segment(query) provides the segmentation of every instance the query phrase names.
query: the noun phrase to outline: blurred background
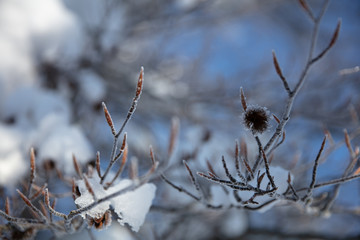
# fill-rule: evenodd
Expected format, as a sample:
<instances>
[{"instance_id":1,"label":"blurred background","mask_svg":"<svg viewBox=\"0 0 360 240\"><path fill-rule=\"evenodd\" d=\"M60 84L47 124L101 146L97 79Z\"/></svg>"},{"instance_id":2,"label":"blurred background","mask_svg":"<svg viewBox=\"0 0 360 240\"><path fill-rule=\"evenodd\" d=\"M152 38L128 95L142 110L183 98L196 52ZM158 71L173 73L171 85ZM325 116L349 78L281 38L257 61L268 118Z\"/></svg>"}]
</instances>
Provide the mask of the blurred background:
<instances>
[{"instance_id":1,"label":"blurred background","mask_svg":"<svg viewBox=\"0 0 360 240\"><path fill-rule=\"evenodd\" d=\"M206 171L206 159L216 167L220 166L221 155L231 156L237 138L247 141L250 153L255 156L257 148L249 132L245 130L241 121L242 110L238 90L243 87L248 103L265 107L280 118L285 105L287 95L273 67L271 50L275 50L279 62L291 87L296 84L306 61L313 25L297 1L276 0L272 1L169 0L2 0L0 4L0 174L1 196L11 194L28 172L28 159L30 146L36 148L38 166L46 168L54 165L66 175L73 175L72 152L83 165L94 161L96 152L100 150L104 167L110 154L113 138L104 118L101 102L105 101L117 128L121 126L133 98L140 67L145 67L144 89L135 114L125 130L128 134L129 156L138 157L140 171L145 172L150 165L148 154L151 144L159 161L171 161L166 173L175 182L194 190L182 165L182 159L188 160L194 171ZM351 158L343 142L345 128L351 134L353 147L359 146L360 78L359 68L360 62L360 1L331 1L321 23L315 52L319 53L329 42L340 17L342 22L339 39L331 51L311 69L306 82L295 103L290 122L286 127L286 142L275 152L273 163L291 171L295 177L295 186L301 188L310 181L310 170L326 130L331 132L333 140L327 143L327 154L319 169L319 182L340 177ZM278 207L263 213L251 212L238 209L216 211L197 206L186 196L177 192L159 180L154 180L158 187L156 200L144 226L137 237L143 239L251 239L268 237L279 238L291 237L298 238L344 238L360 234L360 181L345 184L341 189L331 216L327 218L308 215L292 206ZM167 160L171 120L174 116L180 120L180 131L175 154ZM322 1L308 1L316 16L320 12ZM119 231L131 240L135 237L118 226L112 226L113 231ZM272 120L270 130L261 136L264 141L271 135L277 124ZM96 234L113 236L110 229ZM210 185L204 182L204 188L209 191ZM173 205L184 206L180 209L172 209ZM40 236L47 240L47 232ZM219 201L227 201L224 195Z\"/></svg>"}]
</instances>

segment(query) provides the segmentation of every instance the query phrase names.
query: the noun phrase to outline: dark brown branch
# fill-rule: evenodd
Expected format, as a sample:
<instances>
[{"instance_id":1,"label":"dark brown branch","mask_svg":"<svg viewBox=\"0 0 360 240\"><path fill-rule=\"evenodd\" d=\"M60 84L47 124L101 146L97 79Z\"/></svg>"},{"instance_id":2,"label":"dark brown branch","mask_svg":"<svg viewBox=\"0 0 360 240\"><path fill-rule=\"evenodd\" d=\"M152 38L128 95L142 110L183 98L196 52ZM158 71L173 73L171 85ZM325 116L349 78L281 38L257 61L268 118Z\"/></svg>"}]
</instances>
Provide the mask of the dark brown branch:
<instances>
[{"instance_id":1,"label":"dark brown branch","mask_svg":"<svg viewBox=\"0 0 360 240\"><path fill-rule=\"evenodd\" d=\"M184 188L173 183L169 180L167 178L164 174L161 174L161 178L168 184L172 187L180 192L182 192L189 196L197 201L200 201L201 198L196 196L185 189Z\"/></svg>"},{"instance_id":2,"label":"dark brown branch","mask_svg":"<svg viewBox=\"0 0 360 240\"><path fill-rule=\"evenodd\" d=\"M225 171L226 176L228 177L231 182L235 183L237 182L235 178L231 175L227 167L226 162L224 156L222 156L222 159L223 167Z\"/></svg>"},{"instance_id":3,"label":"dark brown branch","mask_svg":"<svg viewBox=\"0 0 360 240\"><path fill-rule=\"evenodd\" d=\"M325 145L326 139L326 135L323 140L319 151L315 160L314 166L313 167L312 176L312 180L309 186L307 193L303 198L303 201L307 201L312 195L312 192L315 186L317 170L318 164L320 157Z\"/></svg>"},{"instance_id":4,"label":"dark brown branch","mask_svg":"<svg viewBox=\"0 0 360 240\"><path fill-rule=\"evenodd\" d=\"M192 182L196 189L200 195L200 200L203 196L203 194L198 183L197 182L194 175L193 174L190 168L186 162L187 161L183 160L183 164L184 164L190 176Z\"/></svg>"},{"instance_id":5,"label":"dark brown branch","mask_svg":"<svg viewBox=\"0 0 360 240\"><path fill-rule=\"evenodd\" d=\"M239 145L237 140L236 142L235 147L235 166L237 173L237 174L242 181L245 182L246 182L246 179L241 172L240 165L239 149Z\"/></svg>"},{"instance_id":6,"label":"dark brown branch","mask_svg":"<svg viewBox=\"0 0 360 240\"><path fill-rule=\"evenodd\" d=\"M274 181L272 175L271 177L268 161L266 155L263 149L261 149L262 153L265 166L266 174L270 182L273 189L276 189L277 188Z\"/></svg>"}]
</instances>

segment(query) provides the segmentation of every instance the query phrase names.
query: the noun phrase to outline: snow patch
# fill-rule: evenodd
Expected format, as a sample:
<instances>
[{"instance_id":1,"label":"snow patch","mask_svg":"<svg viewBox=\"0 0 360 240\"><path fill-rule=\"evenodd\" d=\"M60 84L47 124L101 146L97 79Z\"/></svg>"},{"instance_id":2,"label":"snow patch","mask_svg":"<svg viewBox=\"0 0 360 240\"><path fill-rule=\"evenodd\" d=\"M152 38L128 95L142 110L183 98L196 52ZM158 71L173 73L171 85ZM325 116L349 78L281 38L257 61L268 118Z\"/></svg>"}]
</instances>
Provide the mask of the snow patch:
<instances>
[{"instance_id":1,"label":"snow patch","mask_svg":"<svg viewBox=\"0 0 360 240\"><path fill-rule=\"evenodd\" d=\"M79 127L75 126L68 126L60 126L52 129L48 136L45 136L39 144L39 152L38 157L40 162L46 160L50 159L56 162L57 166L61 169L63 169L65 174L71 175L75 172L72 158L73 154L74 154L79 164L83 164L94 158L94 155L90 143L83 133Z\"/></svg>"},{"instance_id":2,"label":"snow patch","mask_svg":"<svg viewBox=\"0 0 360 240\"><path fill-rule=\"evenodd\" d=\"M128 224L132 230L137 232L143 223L155 196L156 186L150 183L146 183L132 191L127 192L102 203L91 209L83 213L81 217L86 218L86 215L93 217L97 217L101 216L109 209L110 205L114 208L114 212L119 216L118 221L121 225ZM94 192L95 196L99 199L126 188L132 185L134 181L127 179L123 179L113 186L106 190L103 187L99 182L100 180L97 175L88 180ZM74 202L79 206L84 207L94 202L92 195L88 191L83 180L76 181L81 194Z\"/></svg>"}]
</instances>

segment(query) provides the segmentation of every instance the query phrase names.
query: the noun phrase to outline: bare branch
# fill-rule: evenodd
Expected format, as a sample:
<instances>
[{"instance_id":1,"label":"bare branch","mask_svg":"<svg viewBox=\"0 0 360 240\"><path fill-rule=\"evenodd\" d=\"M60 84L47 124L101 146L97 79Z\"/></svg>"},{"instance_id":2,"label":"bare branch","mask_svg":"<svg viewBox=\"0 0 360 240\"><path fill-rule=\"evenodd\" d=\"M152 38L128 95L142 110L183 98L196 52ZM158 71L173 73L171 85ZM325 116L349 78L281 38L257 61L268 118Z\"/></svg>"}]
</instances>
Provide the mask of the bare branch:
<instances>
[{"instance_id":1,"label":"bare branch","mask_svg":"<svg viewBox=\"0 0 360 240\"><path fill-rule=\"evenodd\" d=\"M108 124L111 129L111 131L114 136L116 135L116 131L114 126L113 121L109 112L107 108L105 103L103 102L102 101L102 105L106 120Z\"/></svg>"},{"instance_id":2,"label":"bare branch","mask_svg":"<svg viewBox=\"0 0 360 240\"><path fill-rule=\"evenodd\" d=\"M235 147L235 166L237 173L237 174L242 181L245 182L246 182L246 179L241 172L240 167L239 146L238 140L237 142L236 140Z\"/></svg>"},{"instance_id":3,"label":"bare branch","mask_svg":"<svg viewBox=\"0 0 360 240\"><path fill-rule=\"evenodd\" d=\"M299 0L299 2L301 6L305 11L308 15L310 19L314 22L315 22L315 18L312 12L312 11L308 5L306 1L307 0Z\"/></svg>"},{"instance_id":4,"label":"bare branch","mask_svg":"<svg viewBox=\"0 0 360 240\"><path fill-rule=\"evenodd\" d=\"M283 83L285 89L289 96L291 94L291 90L286 79L283 74L278 62L277 58L275 54L275 53L274 49L272 52L273 58L273 63L276 71Z\"/></svg>"},{"instance_id":5,"label":"bare branch","mask_svg":"<svg viewBox=\"0 0 360 240\"><path fill-rule=\"evenodd\" d=\"M168 184L172 187L180 192L182 192L189 196L197 201L200 201L201 198L196 196L185 189L184 188L173 183L169 180L167 178L164 174L161 174L161 178Z\"/></svg>"},{"instance_id":6,"label":"bare branch","mask_svg":"<svg viewBox=\"0 0 360 240\"><path fill-rule=\"evenodd\" d=\"M101 178L101 174L100 161L100 152L98 151L96 155L96 161L95 165L97 172L98 176L100 177L98 178Z\"/></svg>"},{"instance_id":7,"label":"bare branch","mask_svg":"<svg viewBox=\"0 0 360 240\"><path fill-rule=\"evenodd\" d=\"M128 149L127 145L124 150L124 152L122 156L122 159L121 164L117 172L109 184L108 182L105 188L106 189L108 189L115 181L115 180L119 178L122 173L127 161Z\"/></svg>"},{"instance_id":8,"label":"bare branch","mask_svg":"<svg viewBox=\"0 0 360 240\"><path fill-rule=\"evenodd\" d=\"M227 167L226 162L224 156L222 156L222 159L223 167L225 171L226 175L229 179L230 181L234 183L237 182L235 178L231 175Z\"/></svg>"},{"instance_id":9,"label":"bare branch","mask_svg":"<svg viewBox=\"0 0 360 240\"><path fill-rule=\"evenodd\" d=\"M94 191L93 190L85 174L84 173L83 178L84 182L86 187L88 191L92 196L96 203L97 198Z\"/></svg>"},{"instance_id":10,"label":"bare branch","mask_svg":"<svg viewBox=\"0 0 360 240\"><path fill-rule=\"evenodd\" d=\"M243 90L242 86L240 89L241 100L242 106L244 110L245 113L247 109L247 105L245 96Z\"/></svg>"},{"instance_id":11,"label":"bare branch","mask_svg":"<svg viewBox=\"0 0 360 240\"><path fill-rule=\"evenodd\" d=\"M6 219L7 221L20 224L42 224L45 222L34 219L30 219L22 218L13 217L7 214L1 210L0 211L0 216Z\"/></svg>"},{"instance_id":12,"label":"bare branch","mask_svg":"<svg viewBox=\"0 0 360 240\"><path fill-rule=\"evenodd\" d=\"M82 171L80 167L74 154L72 156L73 160L73 164L76 172L80 179L82 179L82 175L83 177Z\"/></svg>"},{"instance_id":13,"label":"bare branch","mask_svg":"<svg viewBox=\"0 0 360 240\"><path fill-rule=\"evenodd\" d=\"M273 178L270 173L269 164L265 153L263 149L261 148L262 153L265 166L266 174L270 182L273 189L276 189L277 188L273 179Z\"/></svg>"},{"instance_id":14,"label":"bare branch","mask_svg":"<svg viewBox=\"0 0 360 240\"><path fill-rule=\"evenodd\" d=\"M31 202L21 191L17 189L18 190L16 190L22 199L29 208L38 215L43 223L47 222L47 218L42 214L41 210L40 210L34 206Z\"/></svg>"},{"instance_id":15,"label":"bare branch","mask_svg":"<svg viewBox=\"0 0 360 240\"><path fill-rule=\"evenodd\" d=\"M318 163L322 152L324 148L326 140L326 135L323 140L319 151L315 160L315 161L312 174L312 180L309 186L307 193L303 198L304 201L306 201L312 196L312 192L315 187L316 176L317 172Z\"/></svg>"},{"instance_id":16,"label":"bare branch","mask_svg":"<svg viewBox=\"0 0 360 240\"><path fill-rule=\"evenodd\" d=\"M183 160L183 164L184 164L191 178L191 180L196 189L200 195L200 200L203 196L203 194L198 183L197 182L190 168L186 162L187 161Z\"/></svg>"},{"instance_id":17,"label":"bare branch","mask_svg":"<svg viewBox=\"0 0 360 240\"><path fill-rule=\"evenodd\" d=\"M10 201L8 197L6 197L5 204L5 213L8 215L10 215L10 211L11 213L10 208Z\"/></svg>"},{"instance_id":18,"label":"bare branch","mask_svg":"<svg viewBox=\"0 0 360 240\"><path fill-rule=\"evenodd\" d=\"M311 64L314 63L323 57L331 48L336 43L339 33L341 25L341 19L339 19L335 30L331 39L327 47L317 56L311 60Z\"/></svg>"},{"instance_id":19,"label":"bare branch","mask_svg":"<svg viewBox=\"0 0 360 240\"><path fill-rule=\"evenodd\" d=\"M28 197L30 197L31 192L33 183L34 183L35 176L36 170L35 157L34 148L31 148L30 151L30 170L31 168L30 177L28 189Z\"/></svg>"},{"instance_id":20,"label":"bare branch","mask_svg":"<svg viewBox=\"0 0 360 240\"><path fill-rule=\"evenodd\" d=\"M44 201L46 206L50 213L54 215L65 219L65 220L67 219L67 215L64 214L56 211L50 204L49 195L48 189L46 187L44 195Z\"/></svg>"},{"instance_id":21,"label":"bare branch","mask_svg":"<svg viewBox=\"0 0 360 240\"><path fill-rule=\"evenodd\" d=\"M104 180L108 174L111 168L118 158L119 159L122 155L126 146L127 136L127 135L125 132L123 139L122 145L119 152L116 156L117 157L112 157L110 162L106 169L104 174L101 178L100 184L102 184ZM117 141L115 141L113 150L116 149L115 144L117 144Z\"/></svg>"},{"instance_id":22,"label":"bare branch","mask_svg":"<svg viewBox=\"0 0 360 240\"><path fill-rule=\"evenodd\" d=\"M120 129L116 135L114 136L116 137L120 136L127 123L131 118L136 109L137 103L141 95L143 87L144 73L144 69L145 68L141 67L139 76L136 90L135 95L132 102L131 107L129 108L127 116Z\"/></svg>"},{"instance_id":23,"label":"bare branch","mask_svg":"<svg viewBox=\"0 0 360 240\"><path fill-rule=\"evenodd\" d=\"M292 179L291 181L291 175L289 171L288 175L288 179L287 181L288 185L292 192L296 200L300 199L299 198L296 191L291 183Z\"/></svg>"}]
</instances>

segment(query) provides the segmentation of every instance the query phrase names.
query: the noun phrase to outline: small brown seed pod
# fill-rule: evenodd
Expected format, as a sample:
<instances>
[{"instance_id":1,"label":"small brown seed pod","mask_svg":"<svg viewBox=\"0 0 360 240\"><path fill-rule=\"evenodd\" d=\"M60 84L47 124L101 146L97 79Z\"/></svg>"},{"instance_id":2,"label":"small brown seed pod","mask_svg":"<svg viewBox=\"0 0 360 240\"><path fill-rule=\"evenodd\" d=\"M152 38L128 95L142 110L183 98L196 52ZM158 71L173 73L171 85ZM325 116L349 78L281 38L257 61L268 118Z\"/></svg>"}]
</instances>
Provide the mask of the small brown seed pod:
<instances>
[{"instance_id":1,"label":"small brown seed pod","mask_svg":"<svg viewBox=\"0 0 360 240\"><path fill-rule=\"evenodd\" d=\"M269 121L270 117L269 113L266 108L258 106L248 106L246 110L243 115L243 121L246 128L252 131L253 134L260 134L267 130L269 126Z\"/></svg>"}]
</instances>

